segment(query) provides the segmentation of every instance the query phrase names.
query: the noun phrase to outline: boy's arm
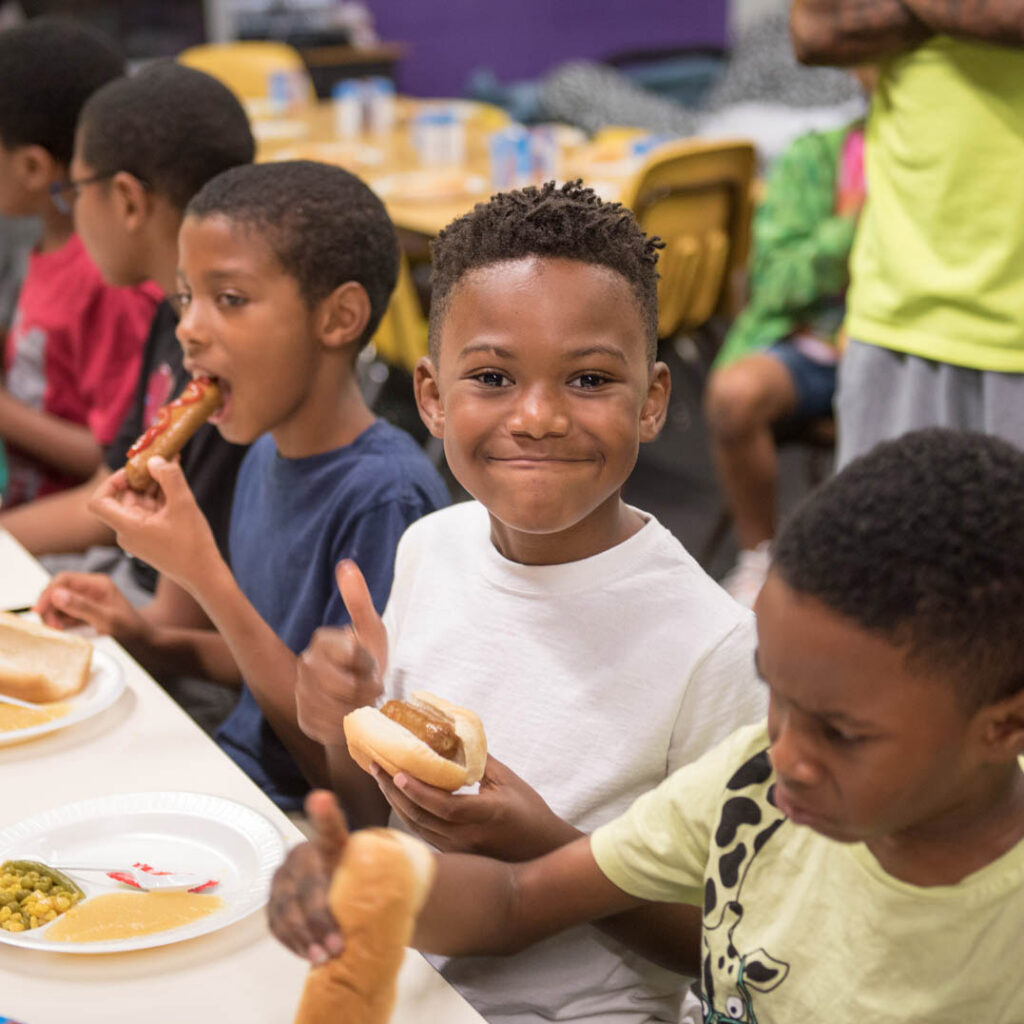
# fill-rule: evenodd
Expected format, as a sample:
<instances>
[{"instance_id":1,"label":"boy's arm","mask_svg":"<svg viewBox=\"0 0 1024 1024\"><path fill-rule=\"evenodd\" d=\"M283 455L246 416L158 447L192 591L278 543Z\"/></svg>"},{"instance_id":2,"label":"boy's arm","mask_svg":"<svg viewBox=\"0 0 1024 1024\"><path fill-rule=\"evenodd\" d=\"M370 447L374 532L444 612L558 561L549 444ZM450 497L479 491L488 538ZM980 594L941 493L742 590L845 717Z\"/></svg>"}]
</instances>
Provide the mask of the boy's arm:
<instances>
[{"instance_id":1,"label":"boy's arm","mask_svg":"<svg viewBox=\"0 0 1024 1024\"><path fill-rule=\"evenodd\" d=\"M6 529L33 555L83 551L92 546L115 544L115 533L88 510L88 502L93 493L111 472L105 464L101 464L89 480L75 487L0 512L0 528Z\"/></svg>"},{"instance_id":2,"label":"boy's arm","mask_svg":"<svg viewBox=\"0 0 1024 1024\"><path fill-rule=\"evenodd\" d=\"M699 914L694 908L647 905L615 886L599 868L585 836L543 857L526 863L512 864L466 854L443 854L436 856L437 876L419 918L412 945L422 951L446 955L511 954L570 927L604 918L602 929L621 939L633 938L632 948L676 972L693 974L699 959ZM342 951L344 942L327 908L327 888L347 837L343 820L331 794L316 791L307 798L306 809L315 833L313 841L294 848L274 877L268 909L271 929L279 940L299 955L318 961Z\"/></svg>"},{"instance_id":3,"label":"boy's arm","mask_svg":"<svg viewBox=\"0 0 1024 1024\"><path fill-rule=\"evenodd\" d=\"M323 747L309 739L298 726L295 711L295 685L297 658L278 637L243 594L218 549L212 533L177 464L154 458L148 466L160 490L158 494L137 495L128 489L122 470L110 477L94 497L89 507L116 530L119 544L170 577L198 602L229 648L235 663L273 729L310 783L326 784L327 768Z\"/></svg>"},{"instance_id":4,"label":"boy's arm","mask_svg":"<svg viewBox=\"0 0 1024 1024\"><path fill-rule=\"evenodd\" d=\"M0 388L0 437L67 476L83 480L95 473L102 462L102 448L88 428L45 412L31 408L12 396L7 390Z\"/></svg>"}]
</instances>

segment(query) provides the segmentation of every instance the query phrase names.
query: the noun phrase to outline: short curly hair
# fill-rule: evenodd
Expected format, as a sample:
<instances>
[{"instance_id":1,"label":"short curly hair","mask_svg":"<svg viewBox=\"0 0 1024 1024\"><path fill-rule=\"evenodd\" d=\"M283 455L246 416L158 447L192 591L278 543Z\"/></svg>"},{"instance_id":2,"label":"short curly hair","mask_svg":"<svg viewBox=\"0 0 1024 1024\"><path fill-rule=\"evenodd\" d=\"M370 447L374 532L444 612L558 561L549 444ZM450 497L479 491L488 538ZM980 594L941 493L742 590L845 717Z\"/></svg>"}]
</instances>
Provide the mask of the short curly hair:
<instances>
[{"instance_id":1,"label":"short curly hair","mask_svg":"<svg viewBox=\"0 0 1024 1024\"><path fill-rule=\"evenodd\" d=\"M372 336L384 315L399 272L396 231L381 201L359 178L339 167L311 161L294 160L237 167L220 174L205 185L186 207L186 215L200 218L223 216L263 237L286 273L296 278L305 303L311 309L342 284L355 281L364 287L370 300L370 319L357 347L364 345Z\"/></svg>"},{"instance_id":2,"label":"short curly hair","mask_svg":"<svg viewBox=\"0 0 1024 1024\"><path fill-rule=\"evenodd\" d=\"M437 363L441 327L454 289L467 273L486 266L533 256L566 259L609 268L624 277L634 292L647 337L648 359L653 362L657 348L657 260L662 241L645 235L631 212L620 204L603 202L595 192L578 180L558 186L554 182L496 194L444 228L432 244L432 289L429 332L431 358Z\"/></svg>"},{"instance_id":3,"label":"short curly hair","mask_svg":"<svg viewBox=\"0 0 1024 1024\"><path fill-rule=\"evenodd\" d=\"M906 650L909 664L952 681L965 708L972 711L1024 689L1024 643L1021 636L1021 611L1024 607L1024 452L1010 444L985 434L935 428L909 433L857 459L800 506L782 529L774 549L773 570L795 591L813 597L852 622Z\"/></svg>"},{"instance_id":4,"label":"short curly hair","mask_svg":"<svg viewBox=\"0 0 1024 1024\"><path fill-rule=\"evenodd\" d=\"M92 93L124 72L123 57L110 39L80 23L62 17L40 17L0 33L0 140L9 149L31 145L42 146L62 166L67 167L72 159L76 123L83 105Z\"/></svg>"},{"instance_id":5,"label":"short curly hair","mask_svg":"<svg viewBox=\"0 0 1024 1024\"><path fill-rule=\"evenodd\" d=\"M139 178L181 210L208 180L231 167L252 163L255 145L245 110L232 92L221 82L207 74L169 59L152 62L130 77L121 77L103 86L89 98L82 111L78 131L79 153L88 166L98 174L123 170Z\"/></svg>"}]
</instances>

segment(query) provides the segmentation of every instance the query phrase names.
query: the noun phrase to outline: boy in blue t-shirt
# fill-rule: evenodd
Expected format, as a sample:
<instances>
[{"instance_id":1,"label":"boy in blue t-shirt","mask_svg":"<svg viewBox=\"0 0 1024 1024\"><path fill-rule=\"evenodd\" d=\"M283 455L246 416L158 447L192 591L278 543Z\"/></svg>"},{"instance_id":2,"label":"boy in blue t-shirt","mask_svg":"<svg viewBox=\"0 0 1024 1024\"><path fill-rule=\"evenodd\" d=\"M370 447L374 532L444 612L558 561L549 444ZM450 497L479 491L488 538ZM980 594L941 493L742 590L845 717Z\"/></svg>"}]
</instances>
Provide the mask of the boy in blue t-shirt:
<instances>
[{"instance_id":1,"label":"boy in blue t-shirt","mask_svg":"<svg viewBox=\"0 0 1024 1024\"><path fill-rule=\"evenodd\" d=\"M449 502L444 484L411 437L374 417L362 399L355 371L355 359L384 314L398 271L394 229L380 201L359 179L336 167L298 161L230 169L207 184L188 206L179 241L180 322L178 332L189 371L217 379L225 398L211 420L229 442L252 445L238 474L230 530L231 570L225 562L176 462L150 460L156 493L136 494L118 471L98 490L90 507L117 531L119 544L179 583L199 607L181 612L182 628L165 628L164 647L177 647L209 678L244 682L241 699L216 736L225 750L283 810L298 809L310 783L329 782L323 749L299 730L293 693L298 656L320 625L340 625L349 621L335 582L335 567L341 559L356 559L364 571L375 606L383 609L391 584L395 547L407 524ZM218 633L188 627L206 614Z\"/></svg>"}]
</instances>

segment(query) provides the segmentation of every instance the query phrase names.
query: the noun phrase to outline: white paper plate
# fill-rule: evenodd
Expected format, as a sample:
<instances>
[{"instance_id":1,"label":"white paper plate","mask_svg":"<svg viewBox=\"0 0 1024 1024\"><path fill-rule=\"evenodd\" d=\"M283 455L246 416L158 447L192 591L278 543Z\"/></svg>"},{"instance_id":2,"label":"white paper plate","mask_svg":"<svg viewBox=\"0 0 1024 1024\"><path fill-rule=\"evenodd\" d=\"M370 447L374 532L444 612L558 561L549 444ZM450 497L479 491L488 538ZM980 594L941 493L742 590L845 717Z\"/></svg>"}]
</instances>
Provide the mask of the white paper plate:
<instances>
[{"instance_id":1,"label":"white paper plate","mask_svg":"<svg viewBox=\"0 0 1024 1024\"><path fill-rule=\"evenodd\" d=\"M108 796L57 807L0 831L0 860L27 859L54 865L129 866L140 860L163 870L191 871L220 882L210 893L221 898L222 906L208 916L178 928L125 939L79 943L47 941L45 927L15 934L0 929L0 942L53 953L111 953L168 945L224 928L265 905L273 872L283 859L286 845L278 829L263 815L234 801L211 795L182 792L150 792ZM72 875L88 897L110 892L133 891L99 875Z\"/></svg>"},{"instance_id":2,"label":"white paper plate","mask_svg":"<svg viewBox=\"0 0 1024 1024\"><path fill-rule=\"evenodd\" d=\"M0 746L16 743L72 725L94 716L112 705L124 690L125 684L121 667L108 653L94 646L89 680L81 692L65 702L70 705L71 710L66 715L21 730L0 731Z\"/></svg>"}]
</instances>

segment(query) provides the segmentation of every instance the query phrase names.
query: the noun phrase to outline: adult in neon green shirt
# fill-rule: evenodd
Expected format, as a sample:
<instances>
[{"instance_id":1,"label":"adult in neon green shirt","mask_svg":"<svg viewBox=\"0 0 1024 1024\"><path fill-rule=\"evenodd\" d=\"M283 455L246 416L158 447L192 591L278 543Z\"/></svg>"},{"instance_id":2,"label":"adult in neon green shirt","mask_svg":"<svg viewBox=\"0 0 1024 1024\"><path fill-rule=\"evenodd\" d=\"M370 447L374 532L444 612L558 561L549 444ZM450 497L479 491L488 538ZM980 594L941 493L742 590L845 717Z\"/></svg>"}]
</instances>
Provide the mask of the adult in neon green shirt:
<instances>
[{"instance_id":1,"label":"adult in neon green shirt","mask_svg":"<svg viewBox=\"0 0 1024 1024\"><path fill-rule=\"evenodd\" d=\"M914 428L934 425L983 430L1024 445L1024 143L1024 0L969 0L955 5L939 0L881 0L868 6L855 0L795 0L791 21L797 57L812 63L881 62L882 70L868 120L866 172L870 191L853 253L846 328L851 341L840 371L837 404L840 466L880 441Z\"/></svg>"}]
</instances>

